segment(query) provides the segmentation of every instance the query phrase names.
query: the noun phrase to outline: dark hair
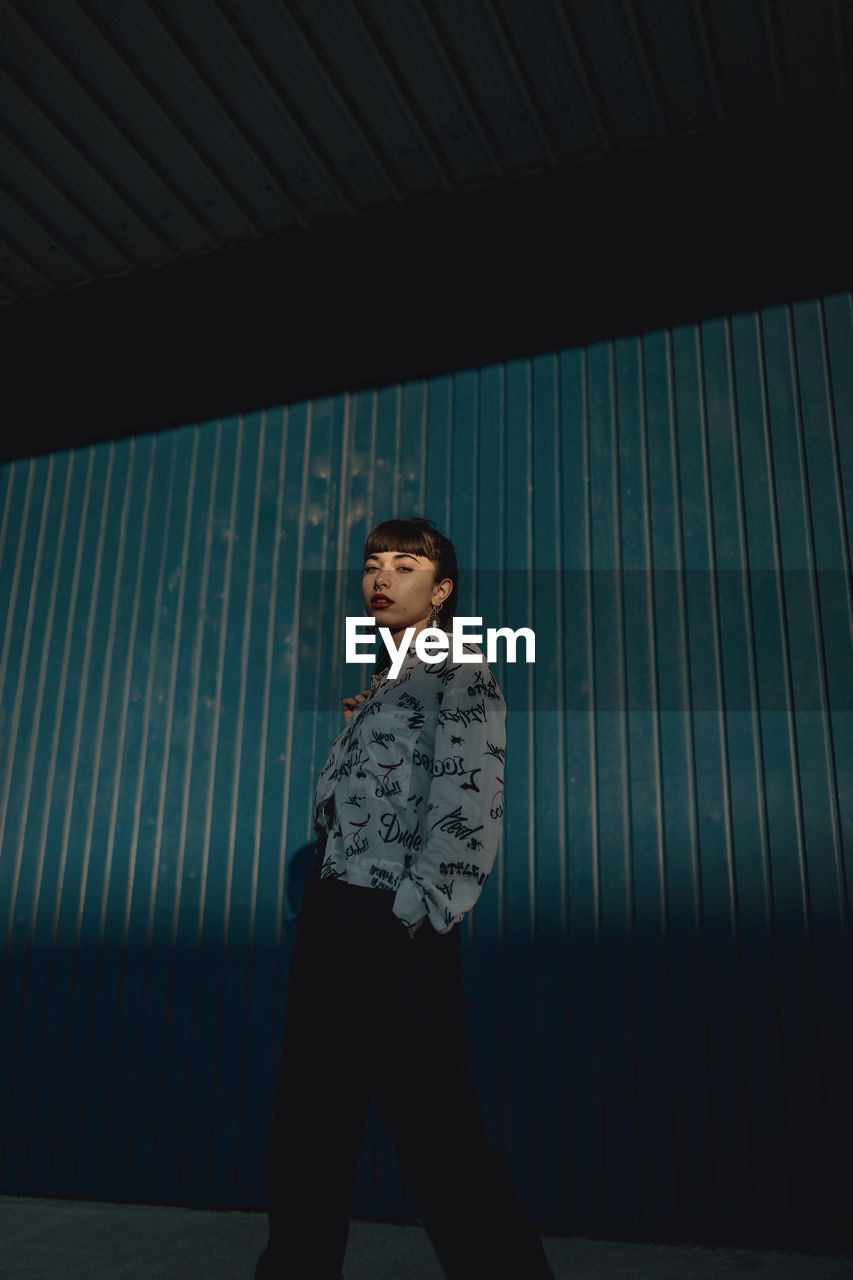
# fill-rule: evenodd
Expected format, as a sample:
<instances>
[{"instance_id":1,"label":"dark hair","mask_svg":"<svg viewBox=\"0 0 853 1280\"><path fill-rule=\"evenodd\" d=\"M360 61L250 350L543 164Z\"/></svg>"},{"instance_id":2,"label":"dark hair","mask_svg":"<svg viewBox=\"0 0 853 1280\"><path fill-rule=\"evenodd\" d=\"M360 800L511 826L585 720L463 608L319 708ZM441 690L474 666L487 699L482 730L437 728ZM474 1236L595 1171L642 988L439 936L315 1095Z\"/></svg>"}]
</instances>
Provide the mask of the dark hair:
<instances>
[{"instance_id":1,"label":"dark hair","mask_svg":"<svg viewBox=\"0 0 853 1280\"><path fill-rule=\"evenodd\" d=\"M447 578L453 582L452 589L439 608L436 624L439 628L448 629L456 615L459 571L455 549L452 542L435 528L434 522L426 517L415 516L405 519L391 519L380 522L368 533L364 546L363 559L382 551L400 551L428 558L435 566L435 583ZM374 674L382 673L390 664L391 657L386 647L381 645Z\"/></svg>"}]
</instances>

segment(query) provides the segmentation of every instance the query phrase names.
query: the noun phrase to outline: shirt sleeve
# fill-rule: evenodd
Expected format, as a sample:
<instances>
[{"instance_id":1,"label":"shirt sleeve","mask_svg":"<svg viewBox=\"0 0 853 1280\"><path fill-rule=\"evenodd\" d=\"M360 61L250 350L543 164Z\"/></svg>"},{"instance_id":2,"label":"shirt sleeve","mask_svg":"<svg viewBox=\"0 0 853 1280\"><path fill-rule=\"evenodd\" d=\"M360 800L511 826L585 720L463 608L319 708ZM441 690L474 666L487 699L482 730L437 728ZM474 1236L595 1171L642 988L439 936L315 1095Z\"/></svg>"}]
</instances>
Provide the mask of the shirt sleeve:
<instances>
[{"instance_id":1,"label":"shirt sleeve","mask_svg":"<svg viewBox=\"0 0 853 1280\"><path fill-rule=\"evenodd\" d=\"M437 714L434 760L462 760L458 770L433 774L425 801L425 842L413 859L395 894L393 912L409 927L427 915L436 932L447 933L475 905L494 863L501 830L504 800L504 770L506 739L506 703L484 658L480 664L462 664L445 692Z\"/></svg>"}]
</instances>

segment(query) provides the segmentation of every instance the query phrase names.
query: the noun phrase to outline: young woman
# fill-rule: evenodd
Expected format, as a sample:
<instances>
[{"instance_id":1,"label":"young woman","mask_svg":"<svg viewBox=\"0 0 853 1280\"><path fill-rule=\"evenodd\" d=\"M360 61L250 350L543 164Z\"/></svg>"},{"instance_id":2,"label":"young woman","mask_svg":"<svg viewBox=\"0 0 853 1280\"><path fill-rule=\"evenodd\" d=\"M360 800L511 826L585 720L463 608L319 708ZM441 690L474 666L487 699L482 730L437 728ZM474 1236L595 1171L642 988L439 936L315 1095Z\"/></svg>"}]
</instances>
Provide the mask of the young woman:
<instances>
[{"instance_id":1,"label":"young woman","mask_svg":"<svg viewBox=\"0 0 853 1280\"><path fill-rule=\"evenodd\" d=\"M390 651L382 644L370 688L343 700L345 727L334 743L319 778L313 809L319 851L301 903L290 967L285 1025L268 1158L269 1242L256 1267L257 1280L339 1280L346 1248L350 1213L370 1099L373 1095L440 1263L450 1280L509 1275L528 1280L553 1276L532 1221L496 1151L487 1139L472 1076L460 949L460 921L475 904L494 862L503 812L505 701L477 644L464 645L473 662L453 663L450 626L456 613L457 563L453 545L425 518L382 521L366 538L362 592L366 613L390 631L398 651L408 628L415 630L397 677L390 679ZM422 663L415 650L416 635L428 627L447 634L450 651L436 662Z\"/></svg>"}]
</instances>

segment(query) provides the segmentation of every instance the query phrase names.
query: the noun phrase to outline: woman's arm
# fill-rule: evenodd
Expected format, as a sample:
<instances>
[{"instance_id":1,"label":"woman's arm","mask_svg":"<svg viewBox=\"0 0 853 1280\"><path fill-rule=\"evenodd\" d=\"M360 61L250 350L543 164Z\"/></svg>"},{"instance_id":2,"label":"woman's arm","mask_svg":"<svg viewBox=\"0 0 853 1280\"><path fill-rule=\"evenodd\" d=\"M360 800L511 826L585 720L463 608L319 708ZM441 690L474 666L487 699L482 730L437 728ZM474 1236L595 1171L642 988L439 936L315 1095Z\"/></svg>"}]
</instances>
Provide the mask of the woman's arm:
<instances>
[{"instance_id":1,"label":"woman's arm","mask_svg":"<svg viewBox=\"0 0 853 1280\"><path fill-rule=\"evenodd\" d=\"M506 706L502 695L484 660L481 664L463 664L446 690L438 714L434 760L454 759L458 769L432 775L426 799L426 839L397 890L393 910L410 927L427 917L438 932L448 932L476 902L495 861L502 822L506 736Z\"/></svg>"}]
</instances>

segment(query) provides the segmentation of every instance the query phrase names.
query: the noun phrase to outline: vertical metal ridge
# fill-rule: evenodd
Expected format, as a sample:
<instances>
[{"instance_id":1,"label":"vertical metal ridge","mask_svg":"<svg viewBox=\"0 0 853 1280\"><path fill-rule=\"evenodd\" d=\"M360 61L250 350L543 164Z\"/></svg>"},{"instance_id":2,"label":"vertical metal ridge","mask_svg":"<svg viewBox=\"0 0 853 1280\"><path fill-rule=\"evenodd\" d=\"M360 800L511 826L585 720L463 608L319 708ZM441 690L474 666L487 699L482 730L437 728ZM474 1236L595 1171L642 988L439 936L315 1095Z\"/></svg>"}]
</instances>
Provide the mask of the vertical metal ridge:
<instances>
[{"instance_id":1,"label":"vertical metal ridge","mask_svg":"<svg viewBox=\"0 0 853 1280\"><path fill-rule=\"evenodd\" d=\"M133 451L131 447L120 518L117 555L113 578L104 667L100 675L101 689L96 720L91 789L88 802L81 863L80 884L76 912L70 981L63 1030L59 1089L57 1094L48 1164L49 1175L53 1175L59 1136L64 1086L64 1069L72 1033L72 1011L78 962L82 938L82 927L88 884L89 867L100 772L106 711L111 675L119 592L127 530L129 503L132 484L132 463ZM98 559L93 576L93 587L88 628L90 638L94 636L95 607L100 585L101 566L115 459L115 444L110 444L108 473L105 482L98 550Z\"/></svg>"},{"instance_id":2,"label":"vertical metal ridge","mask_svg":"<svg viewBox=\"0 0 853 1280\"><path fill-rule=\"evenodd\" d=\"M207 619L206 606L210 564L212 514L215 496L217 473L216 459L213 465L208 503L202 568L198 583L198 604L195 622L190 666L192 695L190 701L190 714L186 756L182 784L182 812L177 847L179 872L176 876L176 889L180 885L186 852L186 844L193 759L196 736L201 661L202 639ZM172 912L171 935L173 951L177 946L180 902L176 891ZM194 432L193 483L192 500L196 501L195 476L201 432L196 425ZM185 565L182 577L187 573ZM197 932L197 943L201 935Z\"/></svg>"},{"instance_id":3,"label":"vertical metal ridge","mask_svg":"<svg viewBox=\"0 0 853 1280\"><path fill-rule=\"evenodd\" d=\"M21 811L21 821L15 856L16 871L10 900L13 907L17 896L18 880L24 857L25 837L29 814L33 773L42 709L48 655L52 636L61 559L58 554L55 558L49 603L44 627L32 731L28 748ZM72 467L68 462L57 543L59 547L63 546L71 485ZM10 747L15 748L17 734L10 732ZM48 510L49 492L45 494L44 513ZM10 752L10 765L14 755L14 748ZM0 835L3 831L3 823L0 818ZM0 983L0 996L2 996L2 987ZM35 591L31 597L35 601ZM8 776L11 780L11 768Z\"/></svg>"},{"instance_id":4,"label":"vertical metal ridge","mask_svg":"<svg viewBox=\"0 0 853 1280\"><path fill-rule=\"evenodd\" d=\"M84 1118L90 1067L95 1049L94 1036L97 1003L105 942L108 900L111 883L123 757L125 747L132 672L140 605L140 587L148 533L154 469L154 449L152 444L145 483L145 493L134 581L134 589L122 691L118 738L121 748L116 754L112 778L110 811L106 831L106 848L103 884L98 921L97 954L91 1011L86 1040L83 1104L79 1115L74 1153L73 1176L79 1177L81 1152L84 1139ZM141 445L132 439L128 471L130 476L135 474L135 461ZM122 956L127 944L126 929L122 938Z\"/></svg>"},{"instance_id":5,"label":"vertical metal ridge","mask_svg":"<svg viewBox=\"0 0 853 1280\"><path fill-rule=\"evenodd\" d=\"M634 807L630 779L628 788L630 868L629 896L632 1034L632 1056L633 1106L635 1119L636 1149L634 1173L636 1205L639 1214L643 1213L646 1201L644 1174L648 1136L643 1107L640 996L639 992L641 968L639 952L637 890L638 861L634 849ZM646 576L644 627L649 651L653 656L656 652L652 530L650 526L653 511L649 455L649 429L647 417L647 392L643 343L638 337L632 340L633 357L636 362L637 430L640 469L638 506L641 513L641 545L638 556ZM662 819L660 800L662 787L659 711L651 716L650 734L654 747L653 762L654 790L650 809L654 816L658 874L660 870L659 856ZM654 707L659 707L655 661L649 663L649 691ZM626 704L629 727L628 745L630 750L630 722L632 718L630 698L626 695Z\"/></svg>"},{"instance_id":6,"label":"vertical metal ridge","mask_svg":"<svg viewBox=\"0 0 853 1280\"><path fill-rule=\"evenodd\" d=\"M686 604L684 592L684 540L679 439L677 424L677 394L674 339L671 329L666 331L665 338L668 419L667 423L673 497L673 519L672 568L677 576L675 595L677 614L678 640L683 660L679 674L682 709L680 717L680 734L685 743L690 741L690 697L691 687L689 653L686 642L687 628ZM671 942L667 947L668 1013L668 1060L670 1079L674 1085L678 1078L678 1048L676 1020L675 964ZM683 1213L681 1188L685 1166L679 1132L677 1100L673 1098L673 1141L674 1207L677 1217ZM692 752L684 750L684 770L687 782L687 794L685 807L691 851L695 847L695 772ZM665 834L664 843L667 872L667 923L673 918L670 909L670 867L674 866ZM695 881L696 872L695 861L691 859L690 870ZM692 914L695 922L695 900Z\"/></svg>"},{"instance_id":7,"label":"vertical metal ridge","mask_svg":"<svg viewBox=\"0 0 853 1280\"><path fill-rule=\"evenodd\" d=\"M525 463L528 480L524 514L525 520L525 546L527 563L533 563L534 531L532 480L533 476L533 453L532 372L529 359L525 359L522 366L524 374L525 398ZM529 943L535 938L536 914L535 889L536 865L536 825L535 821L536 779L534 752L531 748L527 758L527 784L529 793L533 799L533 820L527 826L527 862L529 885L528 917L527 922ZM533 745L535 741L533 710L534 678L532 669L528 669L526 675L526 692L530 705L527 728L528 741ZM532 573L526 573L526 616L532 619L534 610L534 583Z\"/></svg>"},{"instance_id":8,"label":"vertical metal ridge","mask_svg":"<svg viewBox=\"0 0 853 1280\"><path fill-rule=\"evenodd\" d=\"M24 538L19 535L7 609L2 651L0 651L0 697L5 687L7 665L12 636L25 544ZM19 710L14 711L9 736L9 749L2 792L0 796L0 837L5 832L17 733L17 718L20 714L18 696L16 692L15 705ZM18 880L20 869L18 860L16 864L10 897L3 954L3 963L0 972L0 996L2 994L13 923ZM27 529L35 466L34 460L30 459L27 468L27 476L21 524L21 530ZM11 500L12 484L21 464L13 464L10 473L10 481L7 501L6 520ZM2 1153L0 1153L0 1167L2 1167Z\"/></svg>"},{"instance_id":9,"label":"vertical metal ridge","mask_svg":"<svg viewBox=\"0 0 853 1280\"><path fill-rule=\"evenodd\" d=\"M727 926L735 937L737 928L733 857L732 802L728 765L730 750L728 728L725 713L725 682L723 664L723 645L718 577L717 522L714 498L713 460L711 456L707 372L702 327L697 327L696 335L698 367L700 424L709 538L710 601L713 645L716 731L718 736L720 789L721 795L721 830L725 855ZM716 1216L720 1215L721 1186L717 1115L719 1107L711 1086L708 1093L710 1176L713 1206ZM713 1038L710 981L709 940L705 917L705 904L703 895L702 945L705 1006L705 1027L708 1081L713 1082Z\"/></svg>"},{"instance_id":10,"label":"vertical metal ridge","mask_svg":"<svg viewBox=\"0 0 853 1280\"><path fill-rule=\"evenodd\" d=\"M7 606L2 648L0 652L0 697L4 692L9 653L12 637L14 616L17 608L17 602L25 544L23 537L19 536L15 556L15 561ZM9 791L13 764L13 754L10 749L0 803L0 836L5 829ZM26 529L31 501L35 461L30 459L27 465L27 475L21 524L21 529ZM11 498L15 477L22 464L13 463L11 467L4 521L4 532L11 504ZM10 908L6 943L7 947L12 917ZM14 745L14 735L9 734L10 747Z\"/></svg>"},{"instance_id":11,"label":"vertical metal ridge","mask_svg":"<svg viewBox=\"0 0 853 1280\"><path fill-rule=\"evenodd\" d=\"M186 585L186 563L193 508L198 452L198 430L194 427L192 437L192 454L187 494L181 494L181 500L185 505L180 566L178 573L178 591L170 645L163 758L160 768L152 859L152 876L149 897L149 937L153 937L156 900L159 890L158 881L162 851L165 805L170 765L175 696ZM173 932L170 946L174 955L175 929L180 889L180 882L176 876L172 909ZM164 552L169 548L164 538Z\"/></svg>"},{"instance_id":12,"label":"vertical metal ridge","mask_svg":"<svg viewBox=\"0 0 853 1280\"><path fill-rule=\"evenodd\" d=\"M744 659L748 674L749 707L744 709L752 745L752 762L755 776L760 777L760 758L756 750L759 731L757 700L757 679L754 662L755 643L752 595L749 589L749 565L741 424L737 395L737 375L733 329L730 317L726 316L722 322L726 367L727 409L731 424L733 501L736 525L736 561L740 569L740 601L744 618ZM748 1001L742 895L738 864L738 839L734 824L735 798L731 775L731 734L729 734L725 776L728 796L727 822L731 829L731 866L733 930L737 992L737 1023L740 1040L739 1066L747 1117L753 1116L753 1087L751 1078L748 1021ZM752 1140L747 1140L743 1156L746 1167L747 1196L754 1203L758 1202L758 1178ZM763 852L763 841L759 840L759 863Z\"/></svg>"},{"instance_id":13,"label":"vertical metal ridge","mask_svg":"<svg viewBox=\"0 0 853 1280\"><path fill-rule=\"evenodd\" d=\"M178 439L173 434L171 441L163 521L162 547L158 560L148 647L148 666L143 704L141 747L134 791L133 820L128 857L128 872L124 906L122 960L119 978L117 1007L120 1008L127 962L131 914L136 878L142 808L142 795L150 735L151 713L160 630L159 623L172 510ZM133 1063L133 1079L130 1103L129 1130L131 1137L126 1153L122 1179L126 1185L130 1179L133 1137L136 1130L135 1118L141 1066L142 1038L140 1033L137 1037L137 1047ZM111 1057L99 1175L103 1177L112 1113L112 1096L116 1081L117 1052L119 1039L119 1022L116 1018ZM153 941L153 914L150 909L145 925L144 947L146 974ZM145 997L143 992L140 1008L140 1021L144 1017ZM156 451L156 437L151 449Z\"/></svg>"},{"instance_id":14,"label":"vertical metal ridge","mask_svg":"<svg viewBox=\"0 0 853 1280\"><path fill-rule=\"evenodd\" d=\"M0 566L2 566L8 531L11 506L11 499L16 471L22 464L12 461L4 468L0 466L0 477L5 482L2 500L2 514L0 514ZM3 676L4 667L0 671L0 692L2 692Z\"/></svg>"},{"instance_id":15,"label":"vertical metal ridge","mask_svg":"<svg viewBox=\"0 0 853 1280\"><path fill-rule=\"evenodd\" d=\"M177 572L178 590L172 634L167 696L165 746L160 773L149 907L149 928L153 931L161 865L165 808L169 774L171 770L175 702L187 584L188 553L195 500L200 433L197 426L191 429L192 451L186 492L180 493L185 509L180 560ZM160 1139L163 1116L163 1097L168 1046L168 1030L172 1004L175 961L178 944L178 920L182 890L185 845L179 841L172 896L171 925L168 945L169 961L167 985L164 1004L166 1029L163 1033L152 1161L152 1179L157 1177L160 1153ZM146 967L144 990L147 997L150 979L150 968ZM168 540L164 538L164 554L168 546Z\"/></svg>"},{"instance_id":16,"label":"vertical metal ridge","mask_svg":"<svg viewBox=\"0 0 853 1280\"><path fill-rule=\"evenodd\" d=\"M256 921L260 853L263 823L263 807L269 722L275 628L278 570L281 533L284 449L280 447L278 454L278 469L270 577L270 595L265 642L265 659L262 703L263 713L260 725L259 759L261 763L255 797L255 816L253 828L252 869L249 927L250 937L254 941ZM263 460L269 411L264 408L261 418L259 457Z\"/></svg>"},{"instance_id":17,"label":"vertical metal ridge","mask_svg":"<svg viewBox=\"0 0 853 1280\"><path fill-rule=\"evenodd\" d=\"M255 471L255 481L249 545L249 561L246 590L246 600L241 638L240 665L241 676L235 735L235 762L232 786L228 844L228 858L226 874L225 903L230 906L232 897L238 799L241 774L248 666L257 552L260 496L263 465L263 435L261 434ZM227 924L223 947L227 948L230 930L230 915ZM240 425L241 434L245 427L244 421L241 417Z\"/></svg>"},{"instance_id":18,"label":"vertical metal ridge","mask_svg":"<svg viewBox=\"0 0 853 1280\"><path fill-rule=\"evenodd\" d=\"M351 512L349 475L353 444L353 395L344 391L342 413L342 433L340 458L336 483L339 500L339 535L335 565L337 586L340 595L345 589L345 575L349 560L349 548L347 544L353 522ZM340 598L335 601L335 650L340 651L341 623Z\"/></svg>"},{"instance_id":19,"label":"vertical metal ridge","mask_svg":"<svg viewBox=\"0 0 853 1280\"><path fill-rule=\"evenodd\" d=\"M274 955L279 961L282 939L282 923L284 904L284 878L287 861L287 834L289 827L290 791L286 778L282 786L281 832L277 866L278 870L276 888L276 929ZM291 696L287 712L287 726L285 738L286 758L292 758L294 735L296 692L298 676L298 650L294 644L290 664L290 682ZM286 408L284 412L283 436L281 450L279 481L279 522L277 529L282 530L284 503L285 463L290 432L290 409ZM296 563L302 566L305 491L300 514ZM298 618L301 601L300 583L302 578L300 574L297 579L297 595L293 614ZM279 562L279 552L276 556L277 567ZM276 1050L271 1045L271 1053ZM279 532L279 543L282 536Z\"/></svg>"},{"instance_id":20,"label":"vertical metal ridge","mask_svg":"<svg viewBox=\"0 0 853 1280\"><path fill-rule=\"evenodd\" d=\"M71 818L74 802L91 668L91 657L94 638L96 609L100 589L107 519L116 447L110 442L107 455L107 468L102 497L95 559L92 572L89 606L86 627L80 691L78 696L69 772L70 778L63 822L59 880L60 894L57 898L53 924L52 943L55 944L60 905L68 859ZM85 875L88 864L89 846L84 844L80 890L77 905L78 920L85 892Z\"/></svg>"},{"instance_id":21,"label":"vertical metal ridge","mask_svg":"<svg viewBox=\"0 0 853 1280\"><path fill-rule=\"evenodd\" d=\"M199 894L199 901L196 920L195 948L200 951L203 941L203 929L206 901L208 864L212 824L213 777L215 772L216 741L215 732L210 751L210 759L205 796L203 837L201 843L201 860ZM212 550L216 503L216 492L219 481L219 468L221 448L222 419L216 421L214 431L214 455L208 508L205 546L204 573L209 572L210 557ZM220 654L216 669L217 709L213 723L218 724L218 713L222 664ZM199 619L199 629L196 640L198 647L196 652L200 652L202 623L206 620L206 606L202 606L205 610L205 619ZM204 579L205 594L208 586L208 580ZM220 635L220 647L224 641Z\"/></svg>"},{"instance_id":22,"label":"vertical metal ridge","mask_svg":"<svg viewBox=\"0 0 853 1280\"><path fill-rule=\"evenodd\" d=\"M222 947L218 987L217 1011L211 1092L211 1101L206 1158L207 1180L209 1181L216 1124L215 1104L218 1078L221 1064L221 1033L224 995L224 981L231 923L234 844L231 835L238 795L243 700L245 696L245 681L244 677L238 701L238 723L230 800L229 837L226 848L225 883L222 898ZM227 620L231 605L234 563L234 547L237 540L237 517L239 484L246 422L241 414L237 421L234 469L229 516L228 539L217 672L217 711L215 719L216 728L213 749L211 753L210 796L211 806L220 736L222 691L227 645Z\"/></svg>"},{"instance_id":23,"label":"vertical metal ridge","mask_svg":"<svg viewBox=\"0 0 853 1280\"><path fill-rule=\"evenodd\" d=\"M772 840L767 841L767 870L770 893L769 905L773 946L774 986L779 999L776 1007L777 1043L782 1095L782 1122L787 1200L785 1210L790 1211L792 1204L792 1169L793 1153L790 1120L790 1071L784 1033L784 1014L780 955L779 926L776 908L776 877L773 865ZM771 539L772 569L776 582L775 601L778 615L782 616L780 548L778 538L778 522L775 499L775 479L773 463L766 348L763 319L760 313L755 314L755 323L758 352L758 372L761 402L761 423L764 451L768 472L768 504L771 526ZM785 664L784 633L780 632L780 650L783 668ZM770 819L765 792L765 828L770 835ZM766 774L766 753L762 750L762 771ZM785 692L790 692L786 677Z\"/></svg>"},{"instance_id":24,"label":"vertical metal ridge","mask_svg":"<svg viewBox=\"0 0 853 1280\"><path fill-rule=\"evenodd\" d=\"M810 631L815 643L809 646L820 694L820 714L824 726L828 716L829 704L824 646L822 642L820 609L816 591L818 562L815 547L814 511L810 491L802 392L793 311L790 304L785 307L786 332L791 381L791 399L801 493L803 525L811 622ZM826 1144L832 1120L828 1112L827 1091L826 1032L822 1023L814 901L809 862L805 807L804 803L797 812L801 828L802 870L807 906L806 920L810 969L814 1040L818 1081L817 1106L822 1142ZM798 796L808 784L801 761L800 728L792 689L793 740ZM832 761L827 751L828 742L825 730L821 734L827 777L831 777ZM830 824L835 825L831 802L829 806Z\"/></svg>"}]
</instances>

